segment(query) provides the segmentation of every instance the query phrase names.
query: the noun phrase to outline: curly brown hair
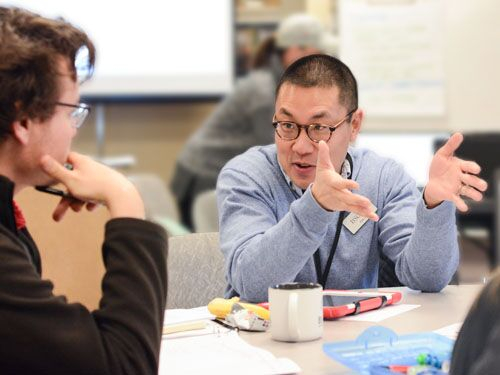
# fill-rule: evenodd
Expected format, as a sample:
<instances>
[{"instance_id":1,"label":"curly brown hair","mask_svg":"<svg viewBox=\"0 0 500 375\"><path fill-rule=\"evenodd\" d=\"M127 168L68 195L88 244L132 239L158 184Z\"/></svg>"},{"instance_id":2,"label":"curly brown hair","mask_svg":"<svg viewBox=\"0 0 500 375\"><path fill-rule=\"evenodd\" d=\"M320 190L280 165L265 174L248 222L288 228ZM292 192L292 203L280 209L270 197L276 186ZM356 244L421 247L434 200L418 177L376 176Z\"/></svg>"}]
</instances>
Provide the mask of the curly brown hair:
<instances>
[{"instance_id":1,"label":"curly brown hair","mask_svg":"<svg viewBox=\"0 0 500 375\"><path fill-rule=\"evenodd\" d=\"M54 113L56 103L60 95L58 84L58 61L62 58L69 60L72 70L72 77L76 82L77 74L74 63L77 52L84 46L88 48L88 69L92 72L95 60L95 48L86 33L62 19L48 19L34 13L16 7L0 7L0 141L4 140L11 132L13 122L24 118L35 119L43 121L51 117Z\"/></svg>"}]
</instances>

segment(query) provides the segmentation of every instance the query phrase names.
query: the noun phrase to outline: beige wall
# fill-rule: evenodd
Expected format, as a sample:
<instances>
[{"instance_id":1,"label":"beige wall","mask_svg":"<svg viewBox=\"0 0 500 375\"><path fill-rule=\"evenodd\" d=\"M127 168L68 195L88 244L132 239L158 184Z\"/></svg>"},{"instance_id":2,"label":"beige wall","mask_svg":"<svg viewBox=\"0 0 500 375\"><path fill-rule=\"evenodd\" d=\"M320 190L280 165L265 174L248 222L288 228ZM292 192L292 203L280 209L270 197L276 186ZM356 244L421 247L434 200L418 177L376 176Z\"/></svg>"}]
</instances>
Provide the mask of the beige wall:
<instances>
[{"instance_id":1,"label":"beige wall","mask_svg":"<svg viewBox=\"0 0 500 375\"><path fill-rule=\"evenodd\" d=\"M136 157L137 163L134 167L123 171L128 173L141 172L152 172L162 177L166 182L170 181L176 158L186 140L212 111L215 105L214 103L171 103L169 104L114 104L105 106L106 134L105 155L110 156L122 154L132 154ZM95 132L95 116L91 117L80 130L74 142L74 150L88 154L96 154L97 150Z\"/></svg>"},{"instance_id":2,"label":"beige wall","mask_svg":"<svg viewBox=\"0 0 500 375\"><path fill-rule=\"evenodd\" d=\"M482 0L478 1L464 0L446 0L446 24L447 28L446 71L449 78L448 92L449 116L449 128L459 130L479 129L500 131L500 21L500 3L496 0Z\"/></svg>"},{"instance_id":3,"label":"beige wall","mask_svg":"<svg viewBox=\"0 0 500 375\"><path fill-rule=\"evenodd\" d=\"M38 192L31 188L24 190L15 197L23 212L30 232L40 251L42 263L42 278L53 282L55 295L65 295L69 302L80 302L91 310L97 308L101 293L101 283L104 272L104 267L102 259L101 246L104 236L104 223L110 218L106 208L100 207L91 213L83 209L79 214L68 211L62 221L57 223L52 220L51 215L60 198Z\"/></svg>"}]
</instances>

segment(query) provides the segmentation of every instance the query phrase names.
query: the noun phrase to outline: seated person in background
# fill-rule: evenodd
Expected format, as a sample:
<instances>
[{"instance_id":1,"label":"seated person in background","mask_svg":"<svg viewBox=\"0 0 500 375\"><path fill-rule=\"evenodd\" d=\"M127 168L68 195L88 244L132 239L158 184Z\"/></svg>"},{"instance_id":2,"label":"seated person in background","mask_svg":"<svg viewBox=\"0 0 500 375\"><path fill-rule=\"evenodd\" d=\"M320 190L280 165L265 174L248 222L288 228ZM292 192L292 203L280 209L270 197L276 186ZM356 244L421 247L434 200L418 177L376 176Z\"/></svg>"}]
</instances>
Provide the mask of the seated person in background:
<instances>
[{"instance_id":1,"label":"seated person in background","mask_svg":"<svg viewBox=\"0 0 500 375\"><path fill-rule=\"evenodd\" d=\"M272 119L274 111L274 92L280 77L286 67L299 58L322 50L324 33L318 20L305 14L298 14L285 19L280 25L275 35L262 44L256 56L254 70L237 84L233 92L226 97L195 134L190 138L179 156L171 185L171 189L176 198L183 223L187 228L194 229L191 215L192 205L197 195L207 190L215 189L218 175L223 166L233 157L244 152L252 146L273 143L273 133L268 124Z\"/></svg>"},{"instance_id":2,"label":"seated person in background","mask_svg":"<svg viewBox=\"0 0 500 375\"><path fill-rule=\"evenodd\" d=\"M468 209L460 195L480 200L487 184L476 176L481 168L474 162L460 160L452 155L463 139L462 134L454 134L433 158L429 173L429 180L423 194L419 193L415 183L398 163L366 150L348 147L360 130L364 112L358 108L357 82L348 67L336 58L325 55L312 55L298 60L286 70L277 87L274 120L275 144L251 149L230 161L222 170L217 185L217 195L220 223L220 243L226 261L227 297L238 295L249 301L266 301L268 286L285 282L319 282L324 288L345 289L377 287L379 253L385 254L395 265L395 272L399 280L408 287L425 291L438 291L448 284L458 266L459 257L455 219L455 205L461 210Z\"/></svg>"},{"instance_id":3,"label":"seated person in background","mask_svg":"<svg viewBox=\"0 0 500 375\"><path fill-rule=\"evenodd\" d=\"M500 270L497 271L482 291L471 308L460 331L455 344L452 358L450 375L495 375L499 373L500 363Z\"/></svg>"},{"instance_id":4,"label":"seated person in background","mask_svg":"<svg viewBox=\"0 0 500 375\"><path fill-rule=\"evenodd\" d=\"M5 374L156 374L158 370L159 351L167 288L166 275L166 234L160 227L144 220L144 207L138 192L124 176L82 155L70 151L71 141L88 113L89 108L79 102L79 75L85 71L90 75L94 61L94 46L85 33L62 20L51 20L17 8L0 7L0 202L2 206L0 221L0 337L3 343L0 358L0 373ZM69 208L78 211L85 205L91 210L99 201L109 209L111 220L106 224L103 255L106 272L103 281L100 308L92 313L78 303L68 304L64 297L53 295L53 283L41 279L41 268L39 252L25 227L21 212L12 197L28 186L49 185L57 182L64 184L73 198L63 198L54 211L54 220L60 220ZM71 171L62 166L67 162L74 166Z\"/></svg>"}]
</instances>

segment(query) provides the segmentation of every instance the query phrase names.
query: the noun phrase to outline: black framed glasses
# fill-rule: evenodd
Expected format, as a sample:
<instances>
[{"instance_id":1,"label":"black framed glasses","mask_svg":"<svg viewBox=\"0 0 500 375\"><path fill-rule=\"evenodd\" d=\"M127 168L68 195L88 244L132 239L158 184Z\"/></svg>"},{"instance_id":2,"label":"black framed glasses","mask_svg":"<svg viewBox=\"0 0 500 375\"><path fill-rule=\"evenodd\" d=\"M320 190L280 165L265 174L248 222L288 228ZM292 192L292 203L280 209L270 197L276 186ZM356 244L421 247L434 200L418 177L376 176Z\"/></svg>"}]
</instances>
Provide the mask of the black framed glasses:
<instances>
[{"instance_id":1,"label":"black framed glasses","mask_svg":"<svg viewBox=\"0 0 500 375\"><path fill-rule=\"evenodd\" d=\"M305 125L298 124L290 121L273 121L272 125L275 129L277 135L284 140L291 141L298 138L302 129L305 129L306 133L310 140L316 143L322 141L329 142L333 132L347 120L357 109L357 107L348 113L344 118L332 126L324 124L317 123Z\"/></svg>"},{"instance_id":2,"label":"black framed glasses","mask_svg":"<svg viewBox=\"0 0 500 375\"><path fill-rule=\"evenodd\" d=\"M58 105L73 108L73 111L71 111L70 115L72 123L71 125L75 128L80 128L84 122L90 112L91 108L89 105L82 103L77 104L73 104L61 102L57 102L54 104Z\"/></svg>"}]
</instances>

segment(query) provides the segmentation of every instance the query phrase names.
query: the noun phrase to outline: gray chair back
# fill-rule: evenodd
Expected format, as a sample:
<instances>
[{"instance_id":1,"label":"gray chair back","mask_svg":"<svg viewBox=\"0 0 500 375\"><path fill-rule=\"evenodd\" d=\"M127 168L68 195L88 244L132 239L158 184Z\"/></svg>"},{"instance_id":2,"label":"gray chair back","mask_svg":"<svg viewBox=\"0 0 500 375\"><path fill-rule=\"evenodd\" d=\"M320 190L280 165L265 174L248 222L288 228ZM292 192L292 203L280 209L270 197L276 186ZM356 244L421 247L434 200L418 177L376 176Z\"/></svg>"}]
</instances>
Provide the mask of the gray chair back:
<instances>
[{"instance_id":1,"label":"gray chair back","mask_svg":"<svg viewBox=\"0 0 500 375\"><path fill-rule=\"evenodd\" d=\"M167 308L191 308L206 305L214 298L223 297L226 285L223 256L219 248L219 235L217 231L210 233L195 233L182 236L169 237L168 273L169 277L168 288Z\"/></svg>"},{"instance_id":2,"label":"gray chair back","mask_svg":"<svg viewBox=\"0 0 500 375\"><path fill-rule=\"evenodd\" d=\"M198 233L205 232L217 232L219 229L217 204L216 199L216 190L210 190L202 193L197 196L193 204L192 215L193 219L194 231Z\"/></svg>"},{"instance_id":3,"label":"gray chair back","mask_svg":"<svg viewBox=\"0 0 500 375\"><path fill-rule=\"evenodd\" d=\"M379 288L404 286L399 280L395 272L395 264L384 254L380 251L379 258L379 262L378 285Z\"/></svg>"},{"instance_id":4,"label":"gray chair back","mask_svg":"<svg viewBox=\"0 0 500 375\"><path fill-rule=\"evenodd\" d=\"M140 173L138 174L132 174L127 176L137 189L144 202L147 219L152 219L156 217L167 217L178 222L180 218L175 198L162 179L157 175L150 173Z\"/></svg>"}]
</instances>

